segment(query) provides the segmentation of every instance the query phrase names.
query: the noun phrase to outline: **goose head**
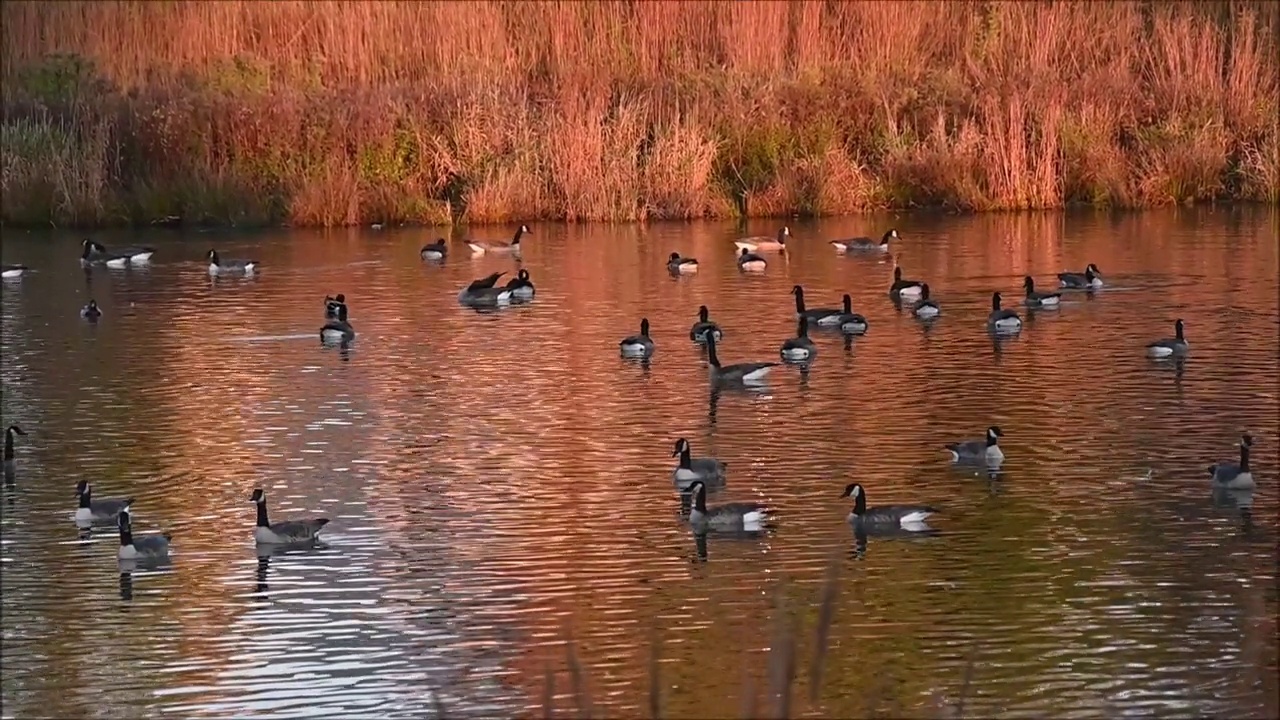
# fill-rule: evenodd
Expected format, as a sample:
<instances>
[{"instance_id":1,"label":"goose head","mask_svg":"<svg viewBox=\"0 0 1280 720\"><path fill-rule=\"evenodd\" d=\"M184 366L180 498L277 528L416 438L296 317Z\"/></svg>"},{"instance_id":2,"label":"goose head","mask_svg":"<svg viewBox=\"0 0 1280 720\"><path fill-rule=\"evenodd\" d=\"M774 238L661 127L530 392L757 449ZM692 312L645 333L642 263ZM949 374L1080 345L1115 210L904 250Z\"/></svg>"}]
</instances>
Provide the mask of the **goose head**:
<instances>
[{"instance_id":1,"label":"goose head","mask_svg":"<svg viewBox=\"0 0 1280 720\"><path fill-rule=\"evenodd\" d=\"M987 437L990 441L1003 436L1003 432L999 426L992 425L987 430Z\"/></svg>"},{"instance_id":2,"label":"goose head","mask_svg":"<svg viewBox=\"0 0 1280 720\"><path fill-rule=\"evenodd\" d=\"M997 291L993 293L992 298L992 311L998 311L1001 309L1002 299L1001 293Z\"/></svg>"},{"instance_id":3,"label":"goose head","mask_svg":"<svg viewBox=\"0 0 1280 720\"><path fill-rule=\"evenodd\" d=\"M856 498L864 492L863 487L858 483L849 483L839 497L843 498L847 497L852 498Z\"/></svg>"},{"instance_id":4,"label":"goose head","mask_svg":"<svg viewBox=\"0 0 1280 720\"><path fill-rule=\"evenodd\" d=\"M1030 276L1025 276L1023 283L1023 288L1029 293L1034 291L1034 279Z\"/></svg>"},{"instance_id":5,"label":"goose head","mask_svg":"<svg viewBox=\"0 0 1280 720\"><path fill-rule=\"evenodd\" d=\"M675 443L672 455L674 457L686 451L690 446L686 438L680 438Z\"/></svg>"},{"instance_id":6,"label":"goose head","mask_svg":"<svg viewBox=\"0 0 1280 720\"><path fill-rule=\"evenodd\" d=\"M211 264L218 265L219 263L219 256L216 250L210 249L207 254L207 258Z\"/></svg>"},{"instance_id":7,"label":"goose head","mask_svg":"<svg viewBox=\"0 0 1280 720\"><path fill-rule=\"evenodd\" d=\"M699 308L698 312L699 322L707 322L709 318L709 310L707 306L701 305Z\"/></svg>"},{"instance_id":8,"label":"goose head","mask_svg":"<svg viewBox=\"0 0 1280 720\"><path fill-rule=\"evenodd\" d=\"M649 337L650 328L650 324L648 318L642 318L640 325L640 332L641 336L645 337Z\"/></svg>"},{"instance_id":9,"label":"goose head","mask_svg":"<svg viewBox=\"0 0 1280 720\"><path fill-rule=\"evenodd\" d=\"M266 496L264 490L260 488L258 488L253 491L249 501L256 504L264 504L266 501Z\"/></svg>"},{"instance_id":10,"label":"goose head","mask_svg":"<svg viewBox=\"0 0 1280 720\"><path fill-rule=\"evenodd\" d=\"M90 487L88 481L81 479L76 486L75 497L78 498L87 493L90 492Z\"/></svg>"}]
</instances>

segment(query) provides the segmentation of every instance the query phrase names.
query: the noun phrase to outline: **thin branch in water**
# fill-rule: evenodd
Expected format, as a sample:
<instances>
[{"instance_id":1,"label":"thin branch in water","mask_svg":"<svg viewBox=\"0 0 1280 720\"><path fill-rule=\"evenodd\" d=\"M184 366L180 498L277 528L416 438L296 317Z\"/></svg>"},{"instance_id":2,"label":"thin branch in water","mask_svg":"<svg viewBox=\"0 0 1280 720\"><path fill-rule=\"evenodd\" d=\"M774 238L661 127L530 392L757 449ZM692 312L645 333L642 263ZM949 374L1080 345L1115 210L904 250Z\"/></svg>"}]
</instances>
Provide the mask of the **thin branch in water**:
<instances>
[{"instance_id":1,"label":"thin branch in water","mask_svg":"<svg viewBox=\"0 0 1280 720\"><path fill-rule=\"evenodd\" d=\"M819 618L815 633L815 646L809 679L810 687L810 702L815 704L818 700L826 656L829 648L830 632L834 616L835 604L838 588L838 578L839 564L833 563L829 568L827 578L824 585Z\"/></svg>"},{"instance_id":2,"label":"thin branch in water","mask_svg":"<svg viewBox=\"0 0 1280 720\"><path fill-rule=\"evenodd\" d=\"M791 692L795 674L795 639L794 626L787 614L787 608L781 587L779 588L775 605L776 621L774 639L769 655L770 677L770 696L777 698L776 717L784 719L790 716Z\"/></svg>"},{"instance_id":3,"label":"thin branch in water","mask_svg":"<svg viewBox=\"0 0 1280 720\"><path fill-rule=\"evenodd\" d=\"M956 720L963 718L965 709L966 702L971 685L975 668L977 650L976 644L970 648L956 705L955 714Z\"/></svg>"},{"instance_id":4,"label":"thin branch in water","mask_svg":"<svg viewBox=\"0 0 1280 720\"><path fill-rule=\"evenodd\" d=\"M650 686L649 695L649 703L650 717L654 720L659 720L661 713L660 709L661 699L659 664L661 650L660 637L656 630L652 633L649 669Z\"/></svg>"},{"instance_id":5,"label":"thin branch in water","mask_svg":"<svg viewBox=\"0 0 1280 720\"><path fill-rule=\"evenodd\" d=\"M543 713L544 720L550 720L553 716L555 685L555 676L549 666L544 669Z\"/></svg>"},{"instance_id":6,"label":"thin branch in water","mask_svg":"<svg viewBox=\"0 0 1280 720\"><path fill-rule=\"evenodd\" d=\"M580 719L587 720L591 719L591 705L585 689L585 674L582 666L577 656L575 642L566 630L565 648L566 652L566 658L570 673L571 687Z\"/></svg>"}]
</instances>

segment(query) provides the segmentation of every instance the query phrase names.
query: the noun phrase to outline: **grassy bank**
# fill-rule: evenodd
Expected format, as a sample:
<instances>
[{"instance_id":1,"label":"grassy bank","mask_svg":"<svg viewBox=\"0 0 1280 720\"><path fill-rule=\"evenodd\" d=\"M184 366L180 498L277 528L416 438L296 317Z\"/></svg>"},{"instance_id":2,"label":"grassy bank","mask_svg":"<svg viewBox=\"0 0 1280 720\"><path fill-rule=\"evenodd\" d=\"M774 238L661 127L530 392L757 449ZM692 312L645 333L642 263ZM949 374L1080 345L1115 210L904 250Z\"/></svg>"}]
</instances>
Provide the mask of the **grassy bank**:
<instances>
[{"instance_id":1,"label":"grassy bank","mask_svg":"<svg viewBox=\"0 0 1280 720\"><path fill-rule=\"evenodd\" d=\"M228 2L187 3L3 2L0 220L9 224L92 225L147 221L172 214L194 223L333 225L372 222L496 222L520 219L629 220L738 215L840 214L885 207L940 206L963 210L1050 208L1076 202L1132 207L1211 200L1280 201L1279 81L1280 9L1266 2L1003 3L623 2L362 3Z\"/></svg>"}]
</instances>

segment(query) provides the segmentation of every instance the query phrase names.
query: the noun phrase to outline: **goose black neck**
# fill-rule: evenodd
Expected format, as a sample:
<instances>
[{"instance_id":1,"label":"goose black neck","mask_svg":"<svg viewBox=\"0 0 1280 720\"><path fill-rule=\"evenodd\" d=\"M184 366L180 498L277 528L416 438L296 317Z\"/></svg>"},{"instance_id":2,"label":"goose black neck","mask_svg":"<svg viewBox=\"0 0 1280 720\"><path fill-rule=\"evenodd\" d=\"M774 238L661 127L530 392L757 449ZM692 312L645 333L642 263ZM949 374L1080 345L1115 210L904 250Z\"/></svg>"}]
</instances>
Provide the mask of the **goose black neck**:
<instances>
[{"instance_id":1,"label":"goose black neck","mask_svg":"<svg viewBox=\"0 0 1280 720\"><path fill-rule=\"evenodd\" d=\"M709 310L704 306L699 309L699 322L707 322L709 317Z\"/></svg>"},{"instance_id":2,"label":"goose black neck","mask_svg":"<svg viewBox=\"0 0 1280 720\"><path fill-rule=\"evenodd\" d=\"M91 508L91 488L86 488L84 492L80 495L79 502L79 508Z\"/></svg>"},{"instance_id":3,"label":"goose black neck","mask_svg":"<svg viewBox=\"0 0 1280 720\"><path fill-rule=\"evenodd\" d=\"M265 502L260 501L256 503L257 509L257 518L256 525L259 527L269 527L270 524L268 518L268 514Z\"/></svg>"},{"instance_id":4,"label":"goose black neck","mask_svg":"<svg viewBox=\"0 0 1280 720\"><path fill-rule=\"evenodd\" d=\"M523 225L515 231L512 242L512 245L517 245L520 241L524 231Z\"/></svg>"},{"instance_id":5,"label":"goose black neck","mask_svg":"<svg viewBox=\"0 0 1280 720\"><path fill-rule=\"evenodd\" d=\"M866 501L864 492L859 492L854 499L853 513L858 516L864 515L866 511Z\"/></svg>"},{"instance_id":6,"label":"goose black neck","mask_svg":"<svg viewBox=\"0 0 1280 720\"><path fill-rule=\"evenodd\" d=\"M1175 336L1177 340L1182 341L1184 340L1184 328L1182 323L1177 323L1175 326Z\"/></svg>"},{"instance_id":7,"label":"goose black neck","mask_svg":"<svg viewBox=\"0 0 1280 720\"><path fill-rule=\"evenodd\" d=\"M993 433L988 432L986 442L987 447L992 447L998 445L998 437Z\"/></svg>"},{"instance_id":8,"label":"goose black neck","mask_svg":"<svg viewBox=\"0 0 1280 720\"><path fill-rule=\"evenodd\" d=\"M1241 473L1249 471L1249 455L1250 449L1248 444L1241 443L1240 450L1240 461L1239 465Z\"/></svg>"},{"instance_id":9,"label":"goose black neck","mask_svg":"<svg viewBox=\"0 0 1280 720\"><path fill-rule=\"evenodd\" d=\"M807 318L801 317L798 323L798 337L803 338L807 337L808 329L808 322Z\"/></svg>"},{"instance_id":10,"label":"goose black neck","mask_svg":"<svg viewBox=\"0 0 1280 720\"><path fill-rule=\"evenodd\" d=\"M795 305L798 313L805 313L805 307L804 294L802 288L797 287L795 293Z\"/></svg>"},{"instance_id":11,"label":"goose black neck","mask_svg":"<svg viewBox=\"0 0 1280 720\"><path fill-rule=\"evenodd\" d=\"M889 230L884 233L880 245L887 245L892 237L893 230Z\"/></svg>"},{"instance_id":12,"label":"goose black neck","mask_svg":"<svg viewBox=\"0 0 1280 720\"><path fill-rule=\"evenodd\" d=\"M997 295L993 295L992 300L992 311L999 311L1001 308L1001 298Z\"/></svg>"},{"instance_id":13,"label":"goose black neck","mask_svg":"<svg viewBox=\"0 0 1280 720\"><path fill-rule=\"evenodd\" d=\"M694 508L701 513L707 513L706 498L706 489L705 485L700 484L697 489L694 499Z\"/></svg>"},{"instance_id":14,"label":"goose black neck","mask_svg":"<svg viewBox=\"0 0 1280 720\"><path fill-rule=\"evenodd\" d=\"M14 429L10 428L5 431L5 437L3 453L3 460L8 461L13 460L15 456L14 447L14 438L15 434Z\"/></svg>"},{"instance_id":15,"label":"goose black neck","mask_svg":"<svg viewBox=\"0 0 1280 720\"><path fill-rule=\"evenodd\" d=\"M120 541L120 546L125 547L132 545L131 524L126 522L119 527Z\"/></svg>"},{"instance_id":16,"label":"goose black neck","mask_svg":"<svg viewBox=\"0 0 1280 720\"><path fill-rule=\"evenodd\" d=\"M680 451L679 462L679 467L683 469L692 469L692 463L691 450L686 444Z\"/></svg>"},{"instance_id":17,"label":"goose black neck","mask_svg":"<svg viewBox=\"0 0 1280 720\"><path fill-rule=\"evenodd\" d=\"M851 314L852 312L851 297L846 294L843 298L843 312L846 314Z\"/></svg>"},{"instance_id":18,"label":"goose black neck","mask_svg":"<svg viewBox=\"0 0 1280 720\"><path fill-rule=\"evenodd\" d=\"M777 233L777 240L779 244L785 244L785 240L787 233L787 229L784 225L784 227L779 229Z\"/></svg>"},{"instance_id":19,"label":"goose black neck","mask_svg":"<svg viewBox=\"0 0 1280 720\"><path fill-rule=\"evenodd\" d=\"M711 366L718 369L721 365L717 352L715 341L712 335L712 331L708 330L707 333L707 338L708 360Z\"/></svg>"},{"instance_id":20,"label":"goose black neck","mask_svg":"<svg viewBox=\"0 0 1280 720\"><path fill-rule=\"evenodd\" d=\"M929 300L930 296L930 292L929 288L927 284L921 286L921 300L924 301Z\"/></svg>"}]
</instances>

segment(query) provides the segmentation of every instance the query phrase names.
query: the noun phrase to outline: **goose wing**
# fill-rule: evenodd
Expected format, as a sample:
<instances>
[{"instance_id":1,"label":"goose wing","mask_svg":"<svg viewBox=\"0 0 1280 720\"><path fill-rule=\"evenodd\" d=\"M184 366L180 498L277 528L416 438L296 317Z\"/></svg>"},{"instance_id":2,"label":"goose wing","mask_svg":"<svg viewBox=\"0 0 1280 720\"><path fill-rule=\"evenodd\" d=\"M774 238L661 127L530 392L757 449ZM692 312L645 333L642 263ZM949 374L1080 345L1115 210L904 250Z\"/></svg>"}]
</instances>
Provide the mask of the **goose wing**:
<instances>
[{"instance_id":1,"label":"goose wing","mask_svg":"<svg viewBox=\"0 0 1280 720\"><path fill-rule=\"evenodd\" d=\"M125 498L105 498L95 499L91 501L91 510L96 515L116 515L124 508L132 505L134 501L133 497Z\"/></svg>"},{"instance_id":2,"label":"goose wing","mask_svg":"<svg viewBox=\"0 0 1280 720\"><path fill-rule=\"evenodd\" d=\"M740 363L721 367L719 373L722 378L729 379L742 379L747 376L762 370L774 367L780 364L776 362L756 362L752 363Z\"/></svg>"},{"instance_id":3,"label":"goose wing","mask_svg":"<svg viewBox=\"0 0 1280 720\"><path fill-rule=\"evenodd\" d=\"M162 533L160 534L151 534L133 537L133 544L135 548L139 553L150 554L159 554L167 551L172 537L170 533Z\"/></svg>"},{"instance_id":4,"label":"goose wing","mask_svg":"<svg viewBox=\"0 0 1280 720\"><path fill-rule=\"evenodd\" d=\"M312 518L308 519L281 521L270 525L270 530L280 538L290 540L304 540L314 538L329 521L327 518Z\"/></svg>"},{"instance_id":5,"label":"goose wing","mask_svg":"<svg viewBox=\"0 0 1280 720\"><path fill-rule=\"evenodd\" d=\"M971 440L947 444L944 448L962 457L970 457L985 454L986 450L986 444L985 440Z\"/></svg>"}]
</instances>

